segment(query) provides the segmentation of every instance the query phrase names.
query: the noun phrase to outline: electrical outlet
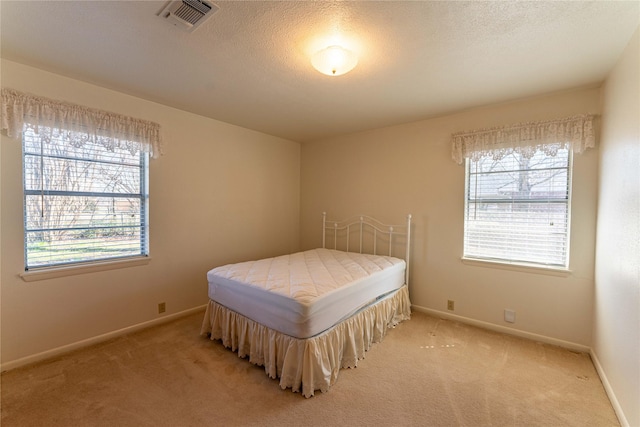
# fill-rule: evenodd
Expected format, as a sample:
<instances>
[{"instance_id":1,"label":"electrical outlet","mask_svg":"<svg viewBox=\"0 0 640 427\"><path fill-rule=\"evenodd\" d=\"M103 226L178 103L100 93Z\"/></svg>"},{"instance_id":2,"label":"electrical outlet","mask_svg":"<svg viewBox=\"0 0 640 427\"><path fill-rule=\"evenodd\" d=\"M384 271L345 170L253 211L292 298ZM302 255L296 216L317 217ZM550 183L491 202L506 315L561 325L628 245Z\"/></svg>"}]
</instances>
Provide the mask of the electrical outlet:
<instances>
[{"instance_id":1,"label":"electrical outlet","mask_svg":"<svg viewBox=\"0 0 640 427\"><path fill-rule=\"evenodd\" d=\"M514 310L509 309L505 309L504 312L504 320L507 322L511 323L515 323L516 314Z\"/></svg>"},{"instance_id":2,"label":"electrical outlet","mask_svg":"<svg viewBox=\"0 0 640 427\"><path fill-rule=\"evenodd\" d=\"M447 303L447 309L450 311L454 311L454 307L455 303L453 300L448 300Z\"/></svg>"},{"instance_id":3,"label":"electrical outlet","mask_svg":"<svg viewBox=\"0 0 640 427\"><path fill-rule=\"evenodd\" d=\"M162 302L158 304L158 313L160 314L165 312L166 310L166 303L164 302Z\"/></svg>"}]
</instances>

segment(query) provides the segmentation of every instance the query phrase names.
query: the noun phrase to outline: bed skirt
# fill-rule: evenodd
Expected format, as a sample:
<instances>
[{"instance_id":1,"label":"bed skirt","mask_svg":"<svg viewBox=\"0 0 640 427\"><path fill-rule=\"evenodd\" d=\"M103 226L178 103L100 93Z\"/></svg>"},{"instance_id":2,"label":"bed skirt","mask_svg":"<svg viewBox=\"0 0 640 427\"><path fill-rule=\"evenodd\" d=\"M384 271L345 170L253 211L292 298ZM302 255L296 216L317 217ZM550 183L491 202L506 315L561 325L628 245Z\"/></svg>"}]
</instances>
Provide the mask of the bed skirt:
<instances>
[{"instance_id":1,"label":"bed skirt","mask_svg":"<svg viewBox=\"0 0 640 427\"><path fill-rule=\"evenodd\" d=\"M388 329L410 318L410 301L406 284L394 293L363 309L349 318L318 335L305 339L299 339L283 334L253 321L211 300L208 304L200 333L210 335L211 340L221 340L223 345L237 353L240 358L248 357L251 363L264 367L267 375L272 378L279 378L282 389L290 388L295 392L301 392L306 398L314 395L315 390L326 392L336 381L341 368L354 368L373 344L382 341Z\"/></svg>"}]
</instances>

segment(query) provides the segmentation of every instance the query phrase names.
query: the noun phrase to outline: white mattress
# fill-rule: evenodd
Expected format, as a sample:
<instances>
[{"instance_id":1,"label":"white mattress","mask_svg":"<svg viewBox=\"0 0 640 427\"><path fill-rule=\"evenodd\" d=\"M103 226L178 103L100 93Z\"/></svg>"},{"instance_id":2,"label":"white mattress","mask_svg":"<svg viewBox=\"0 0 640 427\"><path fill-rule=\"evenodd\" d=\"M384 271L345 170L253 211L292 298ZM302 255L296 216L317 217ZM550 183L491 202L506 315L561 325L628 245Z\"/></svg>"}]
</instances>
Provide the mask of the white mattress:
<instances>
[{"instance_id":1,"label":"white mattress","mask_svg":"<svg viewBox=\"0 0 640 427\"><path fill-rule=\"evenodd\" d=\"M325 249L315 249L283 256L222 266L209 271L207 277L209 284L209 298L230 309L272 329L297 338L307 338L318 334L352 315L380 297L400 288L404 283L405 261L393 257L362 254Z\"/></svg>"}]
</instances>

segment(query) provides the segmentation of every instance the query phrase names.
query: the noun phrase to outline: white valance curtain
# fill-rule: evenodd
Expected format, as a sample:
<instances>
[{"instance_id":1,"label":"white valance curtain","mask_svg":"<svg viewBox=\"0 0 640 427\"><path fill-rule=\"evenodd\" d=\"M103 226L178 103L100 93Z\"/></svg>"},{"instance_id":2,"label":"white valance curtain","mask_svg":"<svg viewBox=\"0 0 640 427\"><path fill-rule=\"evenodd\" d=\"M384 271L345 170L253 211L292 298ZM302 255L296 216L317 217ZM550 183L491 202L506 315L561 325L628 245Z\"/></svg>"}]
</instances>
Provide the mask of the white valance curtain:
<instances>
[{"instance_id":1,"label":"white valance curtain","mask_svg":"<svg viewBox=\"0 0 640 427\"><path fill-rule=\"evenodd\" d=\"M462 164L466 158L476 161L484 157L490 157L498 161L510 153L517 153L526 158L530 158L539 150L550 156L555 156L559 149L571 149L575 153L581 153L587 149L595 147L595 139L593 127L594 115L579 115L566 118L548 121L526 123L503 127L456 133L452 135L452 157L455 162Z\"/></svg>"},{"instance_id":2,"label":"white valance curtain","mask_svg":"<svg viewBox=\"0 0 640 427\"><path fill-rule=\"evenodd\" d=\"M132 153L139 152L147 152L156 159L162 152L160 125L156 123L87 107L23 93L7 88L1 88L1 130L6 130L8 136L14 138L19 137L25 128L31 129L45 141L55 138L63 137L76 147L89 143L99 144L110 150L117 148L126 150Z\"/></svg>"}]
</instances>

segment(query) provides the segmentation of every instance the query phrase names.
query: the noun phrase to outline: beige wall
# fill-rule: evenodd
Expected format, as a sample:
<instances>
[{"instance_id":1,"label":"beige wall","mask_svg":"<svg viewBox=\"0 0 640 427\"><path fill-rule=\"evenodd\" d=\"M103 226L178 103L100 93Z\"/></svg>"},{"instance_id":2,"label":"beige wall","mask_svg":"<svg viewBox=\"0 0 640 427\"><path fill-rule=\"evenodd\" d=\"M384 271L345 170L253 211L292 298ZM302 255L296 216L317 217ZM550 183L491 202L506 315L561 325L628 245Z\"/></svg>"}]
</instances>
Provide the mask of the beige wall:
<instances>
[{"instance_id":1,"label":"beige wall","mask_svg":"<svg viewBox=\"0 0 640 427\"><path fill-rule=\"evenodd\" d=\"M590 344L593 301L597 170L597 148L575 157L574 166L570 276L562 277L461 264L463 245L464 167L454 163L450 156L450 137L453 132L524 122L550 119L585 113L599 113L599 90L594 88L579 90L462 112L458 114L334 138L302 146L301 212L301 240L303 249L321 245L320 223L322 210L335 219L360 213L371 214L389 222L402 222L408 212L414 217L413 249L410 290L412 302L417 309L527 336L586 350ZM504 323L503 312L506 308L516 310L516 324ZM446 310L448 298L455 301L455 312Z\"/></svg>"},{"instance_id":2,"label":"beige wall","mask_svg":"<svg viewBox=\"0 0 640 427\"><path fill-rule=\"evenodd\" d=\"M607 80L603 92L603 117L600 165L595 301L592 344L594 359L600 367L603 379L620 418L633 427L640 425L640 89L640 34L638 29L618 63Z\"/></svg>"},{"instance_id":3,"label":"beige wall","mask_svg":"<svg viewBox=\"0 0 640 427\"><path fill-rule=\"evenodd\" d=\"M277 255L297 250L299 243L300 145L296 143L223 123L12 62L2 61L2 86L34 94L154 121L160 124L166 140L166 155L150 163L150 245L151 261L148 265L26 283L18 276L24 270L23 251L21 143L3 136L1 143L1 307L2 363L12 362L120 329L158 319L157 303L165 301L167 308L166 316L203 305L207 302L206 272L216 265L255 257Z\"/></svg>"}]
</instances>

